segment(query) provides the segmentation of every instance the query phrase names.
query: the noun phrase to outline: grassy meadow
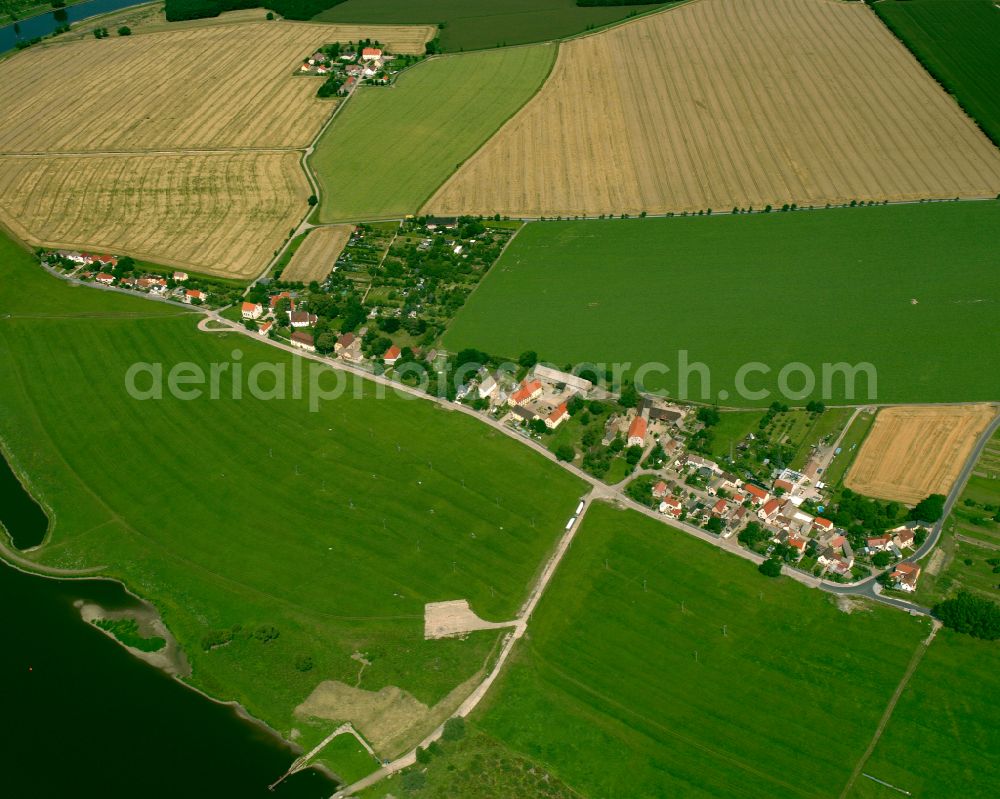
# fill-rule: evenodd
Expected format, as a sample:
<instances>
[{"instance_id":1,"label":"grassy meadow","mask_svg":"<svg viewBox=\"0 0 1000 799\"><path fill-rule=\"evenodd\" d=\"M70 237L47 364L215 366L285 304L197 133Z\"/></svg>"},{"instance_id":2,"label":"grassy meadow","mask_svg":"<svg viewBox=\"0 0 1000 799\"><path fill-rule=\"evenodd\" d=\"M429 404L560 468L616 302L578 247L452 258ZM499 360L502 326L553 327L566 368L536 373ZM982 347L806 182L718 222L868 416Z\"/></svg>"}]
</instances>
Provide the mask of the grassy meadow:
<instances>
[{"instance_id":1,"label":"grassy meadow","mask_svg":"<svg viewBox=\"0 0 1000 799\"><path fill-rule=\"evenodd\" d=\"M872 7L886 24L909 48L934 77L948 90L996 143L1000 144L1000 92L996 89L1000 81L1000 61L997 57L997 42L1000 38L1000 11L992 0L883 0Z\"/></svg>"},{"instance_id":2,"label":"grassy meadow","mask_svg":"<svg viewBox=\"0 0 1000 799\"><path fill-rule=\"evenodd\" d=\"M317 218L323 222L393 217L415 212L439 186L538 90L551 68L557 49L553 44L434 58L403 72L392 87L360 87L319 141L309 162L321 185L321 197Z\"/></svg>"},{"instance_id":3,"label":"grassy meadow","mask_svg":"<svg viewBox=\"0 0 1000 799\"><path fill-rule=\"evenodd\" d=\"M1000 707L995 700L1000 688L997 665L998 649L996 642L982 641L944 629L939 631L902 695L885 730L863 771L923 799L991 799L1000 783L1000 760L995 756L1000 749ZM897 799L901 794L860 776L849 796L853 799Z\"/></svg>"},{"instance_id":4,"label":"grassy meadow","mask_svg":"<svg viewBox=\"0 0 1000 799\"><path fill-rule=\"evenodd\" d=\"M588 797L779 797L837 795L868 742L889 699L928 625L882 606L857 608L850 615L838 609L832 597L786 579L766 580L750 564L637 514L598 504L592 508L540 606L512 664L472 718L477 726Z\"/></svg>"},{"instance_id":5,"label":"grassy meadow","mask_svg":"<svg viewBox=\"0 0 1000 799\"><path fill-rule=\"evenodd\" d=\"M316 15L314 20L327 22L402 23L415 24L422 23L445 24L438 34L441 45L447 52L481 49L559 39L626 18L633 14L647 12L656 6L647 4L594 7L579 7L574 0L494 0L488 3L481 0L348 0Z\"/></svg>"},{"instance_id":6,"label":"grassy meadow","mask_svg":"<svg viewBox=\"0 0 1000 799\"><path fill-rule=\"evenodd\" d=\"M245 370L264 369L260 387L274 387L275 370L286 368L290 395L293 364L303 361L236 334L209 335L196 330L197 315L159 303L65 284L45 274L26 251L0 237L0 368L5 376L0 395L0 439L9 458L53 520L47 542L26 556L42 565L87 570L117 578L155 604L192 662L191 683L216 697L236 700L285 735L298 726L307 748L336 725L303 726L291 712L322 680L358 681L357 651L369 660L357 685L368 691L395 684L430 706L480 669L498 638L491 632L459 640L424 641L423 604L464 597L483 618L506 619L514 615L582 490L582 484L526 449L470 419L427 402L390 396L376 400L372 384L349 382L346 394L310 413L306 399L251 399L233 399L229 380L222 379L220 397L132 399L125 390L126 371L136 362L197 365L234 362ZM326 371L323 385L332 387L335 373Z\"/></svg>"},{"instance_id":7,"label":"grassy meadow","mask_svg":"<svg viewBox=\"0 0 1000 799\"><path fill-rule=\"evenodd\" d=\"M787 363L804 362L817 378L812 396L821 396L823 363L871 363L877 371L878 402L929 402L994 399L1000 395L1000 376L989 357L1000 347L1000 328L996 323L1000 284L992 242L1000 235L1000 202L988 201L686 218L538 222L526 225L460 311L442 341L453 351L470 346L507 358L529 349L552 362L630 363L633 370L646 363L664 363L672 371L647 375L645 387L679 396L680 351L687 351L688 363L703 362L711 369L709 386L692 371L686 396L732 406L768 405L778 394L778 373ZM764 397L738 397L734 381L741 365L762 362L770 373L750 372L745 383L750 390L772 392ZM847 400L843 376L834 375L828 402ZM855 403L872 399L863 373L855 385ZM797 395L804 384L798 372L787 383ZM792 395L791 405L805 402Z\"/></svg>"}]
</instances>

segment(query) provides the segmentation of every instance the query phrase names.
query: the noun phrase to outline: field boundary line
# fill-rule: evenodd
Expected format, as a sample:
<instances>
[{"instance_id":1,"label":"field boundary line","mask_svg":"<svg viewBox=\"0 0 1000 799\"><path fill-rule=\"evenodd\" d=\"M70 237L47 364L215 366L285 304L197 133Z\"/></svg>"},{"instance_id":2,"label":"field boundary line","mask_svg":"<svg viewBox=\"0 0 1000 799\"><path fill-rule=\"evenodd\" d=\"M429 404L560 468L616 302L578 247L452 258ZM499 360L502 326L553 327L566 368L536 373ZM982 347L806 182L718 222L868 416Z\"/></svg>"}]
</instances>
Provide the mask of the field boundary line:
<instances>
[{"instance_id":1,"label":"field boundary line","mask_svg":"<svg viewBox=\"0 0 1000 799\"><path fill-rule=\"evenodd\" d=\"M522 112L525 107L536 98L548 82L558 62L562 49L560 40L550 40L522 46L540 47L552 44L555 51L545 75L530 96L526 98L522 105L515 109L492 130L476 149L457 164L453 170L418 203L415 210L416 215L422 213L425 207L442 187L467 163L473 158L509 123Z\"/></svg>"},{"instance_id":2,"label":"field boundary line","mask_svg":"<svg viewBox=\"0 0 1000 799\"><path fill-rule=\"evenodd\" d=\"M932 629L928 636L918 644L917 648L912 657L883 714L871 740L867 748L857 763L848 781L838 799L846 799L849 793L879 741L887 725L902 694L937 634L938 629L943 625L936 619L932 619Z\"/></svg>"}]
</instances>

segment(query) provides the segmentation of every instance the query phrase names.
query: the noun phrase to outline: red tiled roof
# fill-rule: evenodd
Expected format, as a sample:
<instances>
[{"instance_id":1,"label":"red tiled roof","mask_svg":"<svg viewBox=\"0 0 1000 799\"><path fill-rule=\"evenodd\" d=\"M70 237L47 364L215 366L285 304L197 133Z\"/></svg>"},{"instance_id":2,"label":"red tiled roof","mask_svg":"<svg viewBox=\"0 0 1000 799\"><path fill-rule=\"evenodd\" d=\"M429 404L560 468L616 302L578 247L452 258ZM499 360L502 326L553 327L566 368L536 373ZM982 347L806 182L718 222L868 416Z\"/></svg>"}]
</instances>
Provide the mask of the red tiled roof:
<instances>
[{"instance_id":1,"label":"red tiled roof","mask_svg":"<svg viewBox=\"0 0 1000 799\"><path fill-rule=\"evenodd\" d=\"M757 499L762 500L767 496L768 492L761 488L753 484L748 483L744 485L744 491Z\"/></svg>"},{"instance_id":2,"label":"red tiled roof","mask_svg":"<svg viewBox=\"0 0 1000 799\"><path fill-rule=\"evenodd\" d=\"M401 354L401 349L396 345L392 345L388 349L383 356L384 360L395 360L399 358Z\"/></svg>"},{"instance_id":3,"label":"red tiled roof","mask_svg":"<svg viewBox=\"0 0 1000 799\"><path fill-rule=\"evenodd\" d=\"M530 398L532 394L541 389L541 384L539 380L534 380L529 383L525 380L519 389L511 396L511 400L516 404L523 402Z\"/></svg>"},{"instance_id":4,"label":"red tiled roof","mask_svg":"<svg viewBox=\"0 0 1000 799\"><path fill-rule=\"evenodd\" d=\"M565 402L561 404L550 413L548 417L549 421L555 422L561 418L568 413L566 404Z\"/></svg>"},{"instance_id":5,"label":"red tiled roof","mask_svg":"<svg viewBox=\"0 0 1000 799\"><path fill-rule=\"evenodd\" d=\"M833 528L833 522L829 520L822 517L817 517L813 520L815 525L824 529L829 530Z\"/></svg>"},{"instance_id":6,"label":"red tiled roof","mask_svg":"<svg viewBox=\"0 0 1000 799\"><path fill-rule=\"evenodd\" d=\"M640 416L636 416L631 423L628 430L628 434L627 438L631 439L635 437L640 438L645 438L647 425L646 420Z\"/></svg>"},{"instance_id":7,"label":"red tiled roof","mask_svg":"<svg viewBox=\"0 0 1000 799\"><path fill-rule=\"evenodd\" d=\"M248 302L242 302L242 311L247 312L247 311L252 312L256 310L259 304Z\"/></svg>"},{"instance_id":8,"label":"red tiled roof","mask_svg":"<svg viewBox=\"0 0 1000 799\"><path fill-rule=\"evenodd\" d=\"M763 505L762 510L765 515L770 515L775 512L776 512L779 506L779 502L775 499L771 499Z\"/></svg>"}]
</instances>

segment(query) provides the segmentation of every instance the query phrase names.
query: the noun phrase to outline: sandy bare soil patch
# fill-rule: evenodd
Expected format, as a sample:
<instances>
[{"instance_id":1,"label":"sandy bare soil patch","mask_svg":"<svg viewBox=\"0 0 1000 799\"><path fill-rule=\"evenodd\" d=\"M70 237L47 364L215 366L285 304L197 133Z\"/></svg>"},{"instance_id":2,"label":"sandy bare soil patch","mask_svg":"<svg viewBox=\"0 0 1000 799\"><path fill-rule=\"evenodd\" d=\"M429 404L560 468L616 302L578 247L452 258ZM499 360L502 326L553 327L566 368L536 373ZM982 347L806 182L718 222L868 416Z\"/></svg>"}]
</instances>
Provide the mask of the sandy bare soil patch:
<instances>
[{"instance_id":1,"label":"sandy bare soil patch","mask_svg":"<svg viewBox=\"0 0 1000 799\"><path fill-rule=\"evenodd\" d=\"M554 71L542 90L433 196L423 211L446 214L499 212L528 217L733 209L795 203L801 206L858 201L995 196L1000 190L1000 154L864 4L819 0L700 0L563 44Z\"/></svg>"},{"instance_id":2,"label":"sandy bare soil patch","mask_svg":"<svg viewBox=\"0 0 1000 799\"><path fill-rule=\"evenodd\" d=\"M431 603L425 604L424 639L434 639L454 636L479 630L503 628L515 625L517 621L501 622L491 622L481 619L471 609L466 599Z\"/></svg>"},{"instance_id":3,"label":"sandy bare soil patch","mask_svg":"<svg viewBox=\"0 0 1000 799\"><path fill-rule=\"evenodd\" d=\"M73 152L197 148L301 147L311 142L337 101L314 96L323 78L294 75L295 69L316 47L327 42L355 40L362 34L390 43L400 52L420 52L434 28L399 26L335 26L281 21L202 26L124 37L73 41L57 46L31 48L0 63L0 152Z\"/></svg>"},{"instance_id":4,"label":"sandy bare soil patch","mask_svg":"<svg viewBox=\"0 0 1000 799\"><path fill-rule=\"evenodd\" d=\"M476 674L453 690L433 707L429 707L398 687L388 686L376 692L351 687L339 681L324 681L318 685L304 702L294 710L297 715L326 719L335 722L349 721L372 745L380 756L389 757L406 750L453 713L481 680L482 674Z\"/></svg>"},{"instance_id":5,"label":"sandy bare soil patch","mask_svg":"<svg viewBox=\"0 0 1000 799\"><path fill-rule=\"evenodd\" d=\"M223 276L248 278L256 275L306 211L310 189L295 152L250 152L172 155L0 157L0 219L20 237L33 245L81 249L91 248Z\"/></svg>"},{"instance_id":6,"label":"sandy bare soil patch","mask_svg":"<svg viewBox=\"0 0 1000 799\"><path fill-rule=\"evenodd\" d=\"M844 481L846 486L864 495L914 504L932 493L947 495L979 437L996 413L996 407L988 404L958 406L911 406L890 408L880 411Z\"/></svg>"},{"instance_id":7,"label":"sandy bare soil patch","mask_svg":"<svg viewBox=\"0 0 1000 799\"><path fill-rule=\"evenodd\" d=\"M328 276L353 232L354 225L336 225L327 227L316 228L308 233L305 240L294 254L282 274L282 280L309 282L313 280L322 281Z\"/></svg>"}]
</instances>

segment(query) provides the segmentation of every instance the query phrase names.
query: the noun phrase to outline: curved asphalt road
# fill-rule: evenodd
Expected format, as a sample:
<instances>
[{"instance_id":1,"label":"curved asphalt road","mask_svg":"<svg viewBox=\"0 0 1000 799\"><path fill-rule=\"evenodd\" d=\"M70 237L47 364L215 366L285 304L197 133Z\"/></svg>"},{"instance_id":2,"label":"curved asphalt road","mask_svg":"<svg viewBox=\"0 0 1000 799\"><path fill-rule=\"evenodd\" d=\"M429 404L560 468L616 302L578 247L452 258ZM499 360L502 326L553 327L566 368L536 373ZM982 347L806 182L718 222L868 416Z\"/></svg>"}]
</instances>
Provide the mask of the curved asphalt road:
<instances>
[{"instance_id":1,"label":"curved asphalt road","mask_svg":"<svg viewBox=\"0 0 1000 799\"><path fill-rule=\"evenodd\" d=\"M967 482L986 445L1000 426L1000 416L996 416L980 436L961 471L946 499L942 516L932 527L925 542L911 555L901 562L915 563L928 555L937 544L946 521L955 503L963 492ZM881 587L874 576L853 584L838 584L824 581L820 588L833 594L862 596L909 611L913 611L930 615L930 610L905 600L885 596L880 593Z\"/></svg>"}]
</instances>

